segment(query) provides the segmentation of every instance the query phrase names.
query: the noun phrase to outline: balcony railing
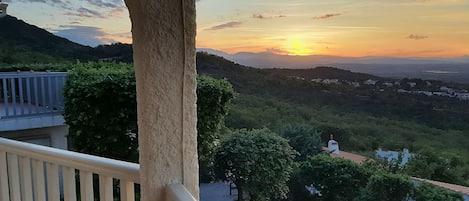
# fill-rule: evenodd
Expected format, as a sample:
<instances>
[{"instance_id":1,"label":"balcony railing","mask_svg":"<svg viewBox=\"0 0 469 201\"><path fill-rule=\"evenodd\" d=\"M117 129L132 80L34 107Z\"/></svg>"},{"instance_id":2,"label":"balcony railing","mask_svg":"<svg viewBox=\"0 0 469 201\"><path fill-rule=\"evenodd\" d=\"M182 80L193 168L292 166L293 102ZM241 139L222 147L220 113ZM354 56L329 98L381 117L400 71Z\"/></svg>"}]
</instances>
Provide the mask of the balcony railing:
<instances>
[{"instance_id":1,"label":"balcony railing","mask_svg":"<svg viewBox=\"0 0 469 201\"><path fill-rule=\"evenodd\" d=\"M134 201L138 199L140 193L135 193L135 188L139 181L139 176L140 165L138 164L121 161L63 150L38 145L0 138L0 201L58 201L62 200L67 201L93 201L98 199L101 201ZM167 186L166 201L197 201L182 184L174 184ZM94 191L99 191L99 197Z\"/></svg>"},{"instance_id":2,"label":"balcony railing","mask_svg":"<svg viewBox=\"0 0 469 201\"><path fill-rule=\"evenodd\" d=\"M116 196L116 200L127 201L135 201L135 193L134 188L136 183L139 183L139 164L131 163L58 149L0 138L0 200L5 201L60 201L61 199L65 201L76 201L79 196L81 201L94 201L94 189L98 189L100 201L114 201L114 192L120 192L120 196ZM94 178L98 178L99 184L94 185ZM76 189L80 189L78 194Z\"/></svg>"},{"instance_id":3,"label":"balcony railing","mask_svg":"<svg viewBox=\"0 0 469 201\"><path fill-rule=\"evenodd\" d=\"M34 115L55 114L59 114L63 111L64 105L62 90L65 82L67 72L9 72L7 73L0 73L0 119L9 118L14 118Z\"/></svg>"}]
</instances>

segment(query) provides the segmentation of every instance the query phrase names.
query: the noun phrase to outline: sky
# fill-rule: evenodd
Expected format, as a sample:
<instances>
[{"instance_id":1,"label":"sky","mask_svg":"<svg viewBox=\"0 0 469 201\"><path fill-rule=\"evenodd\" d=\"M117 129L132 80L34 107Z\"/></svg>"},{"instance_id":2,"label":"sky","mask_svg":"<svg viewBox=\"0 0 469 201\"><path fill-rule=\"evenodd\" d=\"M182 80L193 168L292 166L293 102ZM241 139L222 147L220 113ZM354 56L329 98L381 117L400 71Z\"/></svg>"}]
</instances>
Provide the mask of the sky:
<instances>
[{"instance_id":1,"label":"sky","mask_svg":"<svg viewBox=\"0 0 469 201\"><path fill-rule=\"evenodd\" d=\"M426 57L452 57L469 55L469 0L313 0L198 0L196 5L197 11L197 47L217 49L228 53L245 52L266 52L291 55L328 55L358 57L365 56ZM131 26L128 12L122 0L2 0L9 4L8 13L31 24L36 25L58 35L82 44L93 46L118 42L131 43Z\"/></svg>"}]
</instances>

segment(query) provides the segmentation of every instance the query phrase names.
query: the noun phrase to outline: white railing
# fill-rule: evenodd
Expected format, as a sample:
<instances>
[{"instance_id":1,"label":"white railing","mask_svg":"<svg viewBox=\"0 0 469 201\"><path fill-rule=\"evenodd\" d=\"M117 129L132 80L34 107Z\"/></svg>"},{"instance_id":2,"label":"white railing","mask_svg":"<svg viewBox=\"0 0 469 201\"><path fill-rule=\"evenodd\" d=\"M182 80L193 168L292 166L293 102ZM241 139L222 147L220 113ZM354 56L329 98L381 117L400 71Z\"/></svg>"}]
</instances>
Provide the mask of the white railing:
<instances>
[{"instance_id":1,"label":"white railing","mask_svg":"<svg viewBox=\"0 0 469 201\"><path fill-rule=\"evenodd\" d=\"M116 196L116 200L127 201L135 201L135 184L139 183L139 164L131 163L58 149L0 138L0 201L59 201L62 199L65 201L95 201L93 189L99 189L99 201L114 201L114 192L120 191L120 196ZM93 177L99 177L99 185L93 186ZM78 194L76 189L80 189Z\"/></svg>"},{"instance_id":2,"label":"white railing","mask_svg":"<svg viewBox=\"0 0 469 201\"><path fill-rule=\"evenodd\" d=\"M0 109L0 118L14 118L24 116L51 114L59 114L63 111L64 103L64 99L62 91L67 73L63 72L0 72L0 104L3 105Z\"/></svg>"},{"instance_id":3,"label":"white railing","mask_svg":"<svg viewBox=\"0 0 469 201\"><path fill-rule=\"evenodd\" d=\"M181 184L172 184L167 187L167 195L166 200L169 201L197 201L187 189Z\"/></svg>"}]
</instances>

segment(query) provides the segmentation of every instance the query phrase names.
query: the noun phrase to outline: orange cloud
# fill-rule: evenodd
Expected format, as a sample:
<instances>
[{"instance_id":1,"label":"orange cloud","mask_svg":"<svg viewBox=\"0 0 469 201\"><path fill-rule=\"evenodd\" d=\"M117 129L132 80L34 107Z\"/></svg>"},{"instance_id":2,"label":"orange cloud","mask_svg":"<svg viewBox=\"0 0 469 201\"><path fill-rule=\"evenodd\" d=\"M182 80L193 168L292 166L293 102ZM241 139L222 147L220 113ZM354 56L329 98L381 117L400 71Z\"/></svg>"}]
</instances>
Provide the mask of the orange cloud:
<instances>
[{"instance_id":1,"label":"orange cloud","mask_svg":"<svg viewBox=\"0 0 469 201\"><path fill-rule=\"evenodd\" d=\"M409 34L411 35L407 36L407 39L418 40L425 39L429 37L424 35L423 35Z\"/></svg>"},{"instance_id":2,"label":"orange cloud","mask_svg":"<svg viewBox=\"0 0 469 201\"><path fill-rule=\"evenodd\" d=\"M330 18L334 17L339 16L342 14L340 13L328 13L330 14L326 14L319 16L315 16L311 19L317 20Z\"/></svg>"}]
</instances>

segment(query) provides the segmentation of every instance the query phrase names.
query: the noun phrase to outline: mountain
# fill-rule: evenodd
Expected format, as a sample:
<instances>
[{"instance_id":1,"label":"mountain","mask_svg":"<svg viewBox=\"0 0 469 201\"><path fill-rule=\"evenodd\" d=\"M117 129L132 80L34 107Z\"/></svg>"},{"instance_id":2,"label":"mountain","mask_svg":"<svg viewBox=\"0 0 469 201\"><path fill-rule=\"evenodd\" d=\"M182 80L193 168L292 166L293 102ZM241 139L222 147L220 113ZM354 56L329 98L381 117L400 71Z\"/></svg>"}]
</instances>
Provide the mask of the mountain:
<instances>
[{"instance_id":1,"label":"mountain","mask_svg":"<svg viewBox=\"0 0 469 201\"><path fill-rule=\"evenodd\" d=\"M241 64L261 68L309 68L320 65L326 66L336 64L372 64L395 65L409 65L432 64L469 64L469 56L443 58L433 57L383 57L376 56L354 57L346 57L326 55L281 55L268 52L259 52L255 53L251 52L240 52L231 54L218 50L207 48L201 48L197 50L221 56Z\"/></svg>"},{"instance_id":2,"label":"mountain","mask_svg":"<svg viewBox=\"0 0 469 201\"><path fill-rule=\"evenodd\" d=\"M6 16L0 19L0 63L12 64L17 63L57 63L67 61L71 61L80 60L84 61L93 60L113 60L131 62L132 58L132 47L128 44L123 44L101 45L94 48L78 44L64 38L55 35L43 29L25 22L12 16Z\"/></svg>"},{"instance_id":3,"label":"mountain","mask_svg":"<svg viewBox=\"0 0 469 201\"><path fill-rule=\"evenodd\" d=\"M202 48L197 51L218 55L243 65L261 68L279 68L308 69L317 66L332 66L348 70L380 76L402 78L407 77L442 80L452 82L469 83L469 56L465 56L448 58L425 58L411 57L407 58L395 57L376 57L372 56L364 57L344 57L325 55L311 55L307 56L281 55L265 52L256 53L244 52L230 54L217 50L206 48Z\"/></svg>"}]
</instances>

